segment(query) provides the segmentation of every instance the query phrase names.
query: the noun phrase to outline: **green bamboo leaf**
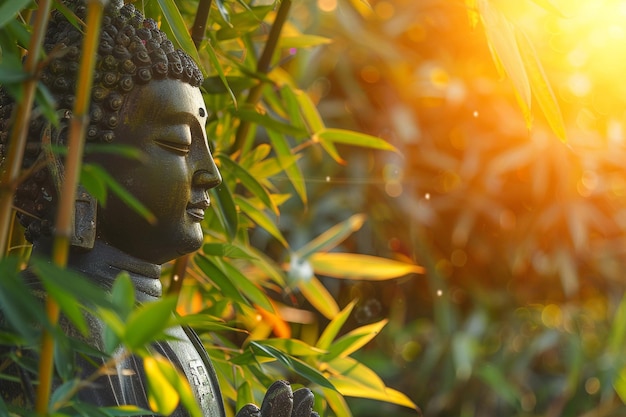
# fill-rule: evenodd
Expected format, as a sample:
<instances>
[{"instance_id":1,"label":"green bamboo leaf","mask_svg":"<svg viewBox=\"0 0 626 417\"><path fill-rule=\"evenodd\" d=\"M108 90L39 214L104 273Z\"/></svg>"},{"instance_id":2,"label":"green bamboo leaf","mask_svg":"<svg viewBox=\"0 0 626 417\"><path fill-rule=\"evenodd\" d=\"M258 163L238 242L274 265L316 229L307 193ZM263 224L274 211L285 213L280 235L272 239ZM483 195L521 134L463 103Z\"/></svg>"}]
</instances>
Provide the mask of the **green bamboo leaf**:
<instances>
[{"instance_id":1,"label":"green bamboo leaf","mask_svg":"<svg viewBox=\"0 0 626 417\"><path fill-rule=\"evenodd\" d=\"M216 204L215 212L230 240L234 239L237 233L239 222L239 218L233 197L230 190L224 182L217 187L210 190L212 199Z\"/></svg>"},{"instance_id":2,"label":"green bamboo leaf","mask_svg":"<svg viewBox=\"0 0 626 417\"><path fill-rule=\"evenodd\" d=\"M205 274L220 290L225 297L245 305L250 305L247 300L232 283L224 272L208 257L202 255L194 257L194 261Z\"/></svg>"},{"instance_id":3,"label":"green bamboo leaf","mask_svg":"<svg viewBox=\"0 0 626 417\"><path fill-rule=\"evenodd\" d=\"M339 154L337 149L334 143L330 141L326 140L321 140L320 142L319 137L317 137L315 133L311 139L319 142L322 147L335 162L342 165L346 165L347 163Z\"/></svg>"},{"instance_id":4,"label":"green bamboo leaf","mask_svg":"<svg viewBox=\"0 0 626 417\"><path fill-rule=\"evenodd\" d=\"M304 204L307 204L306 188L302 173L299 167L295 162L294 156L291 152L289 145L286 139L283 135L273 131L267 131L268 135L275 151L277 155L278 163L285 172L296 192Z\"/></svg>"},{"instance_id":5,"label":"green bamboo leaf","mask_svg":"<svg viewBox=\"0 0 626 417\"><path fill-rule=\"evenodd\" d=\"M263 202L265 206L276 214L280 213L279 212L278 208L271 198L269 193L263 185L246 170L240 165L235 162L226 155L224 154L218 154L217 158L221 163L223 168L229 171L229 174L235 176L249 191Z\"/></svg>"},{"instance_id":6,"label":"green bamboo leaf","mask_svg":"<svg viewBox=\"0 0 626 417\"><path fill-rule=\"evenodd\" d=\"M63 407L67 405L67 399L68 395L71 391L75 390L80 382L79 378L75 378L60 385L52 394L50 398L50 411L56 411Z\"/></svg>"},{"instance_id":7,"label":"green bamboo leaf","mask_svg":"<svg viewBox=\"0 0 626 417\"><path fill-rule=\"evenodd\" d=\"M290 124L281 122L272 118L269 116L258 112L254 109L244 108L240 108L234 112L234 115L240 119L248 122L257 124L264 127L268 130L272 130L280 133L299 138L307 137L308 135L306 131Z\"/></svg>"},{"instance_id":8,"label":"green bamboo leaf","mask_svg":"<svg viewBox=\"0 0 626 417\"><path fill-rule=\"evenodd\" d=\"M0 28L4 27L7 23L16 17L19 12L31 3L31 0L15 0L11 1L8 1L0 5Z\"/></svg>"},{"instance_id":9,"label":"green bamboo leaf","mask_svg":"<svg viewBox=\"0 0 626 417\"><path fill-rule=\"evenodd\" d=\"M331 346L333 340L334 340L349 317L357 301L356 300L350 302L342 311L334 316L330 322L326 327L322 333L316 344L316 347L321 349L326 350Z\"/></svg>"},{"instance_id":10,"label":"green bamboo leaf","mask_svg":"<svg viewBox=\"0 0 626 417\"><path fill-rule=\"evenodd\" d=\"M349 407L343 395L336 391L325 388L322 388L322 396L328 403L330 407L333 411L337 417L353 417Z\"/></svg>"},{"instance_id":11,"label":"green bamboo leaf","mask_svg":"<svg viewBox=\"0 0 626 417\"><path fill-rule=\"evenodd\" d=\"M311 99L311 98L306 92L299 90L295 91L300 110L302 112L304 119L312 133L317 133L326 128L316 106Z\"/></svg>"},{"instance_id":12,"label":"green bamboo leaf","mask_svg":"<svg viewBox=\"0 0 626 417\"><path fill-rule=\"evenodd\" d=\"M230 191L230 190L226 184L223 183L216 187L210 190L212 199L216 204L216 213L230 240L233 240L237 234L237 231L239 227L239 217L233 196Z\"/></svg>"},{"instance_id":13,"label":"green bamboo leaf","mask_svg":"<svg viewBox=\"0 0 626 417\"><path fill-rule=\"evenodd\" d=\"M318 356L327 352L326 351L310 345L298 339L277 338L267 339L257 342L267 346L271 346L281 351L293 356Z\"/></svg>"},{"instance_id":14,"label":"green bamboo leaf","mask_svg":"<svg viewBox=\"0 0 626 417\"><path fill-rule=\"evenodd\" d=\"M273 221L263 212L252 205L245 198L236 197L235 202L244 213L248 216L260 227L264 229L284 245L283 246L287 248L290 247L280 231L277 227L274 221Z\"/></svg>"},{"instance_id":15,"label":"green bamboo leaf","mask_svg":"<svg viewBox=\"0 0 626 417\"><path fill-rule=\"evenodd\" d=\"M385 390L385 383L373 370L351 357L338 357L328 362L328 366L332 370L331 373L356 381L372 389Z\"/></svg>"},{"instance_id":16,"label":"green bamboo leaf","mask_svg":"<svg viewBox=\"0 0 626 417\"><path fill-rule=\"evenodd\" d=\"M217 71L219 79L221 80L223 86L226 90L230 96L236 109L237 107L237 100L235 95L230 86L222 66L211 43L207 41L206 45L206 49L213 68ZM207 84L209 80L205 80L203 84Z\"/></svg>"},{"instance_id":17,"label":"green bamboo leaf","mask_svg":"<svg viewBox=\"0 0 626 417\"><path fill-rule=\"evenodd\" d=\"M416 404L404 394L387 386L384 390L377 390L359 382L351 379L343 378L339 376L334 376L329 378L337 390L339 392L344 396L373 399L403 406L413 409L417 409Z\"/></svg>"},{"instance_id":18,"label":"green bamboo leaf","mask_svg":"<svg viewBox=\"0 0 626 417\"><path fill-rule=\"evenodd\" d=\"M236 287L250 300L255 304L270 312L275 312L272 304L269 300L267 296L262 290L230 263L226 262L222 262L218 259L215 260L220 263L224 271L235 287Z\"/></svg>"},{"instance_id":19,"label":"green bamboo leaf","mask_svg":"<svg viewBox=\"0 0 626 417\"><path fill-rule=\"evenodd\" d=\"M295 48L300 49L305 48L309 48L327 44L332 43L332 39L323 36L311 35L300 34L296 36L284 36L280 38L279 47L284 48Z\"/></svg>"},{"instance_id":20,"label":"green bamboo leaf","mask_svg":"<svg viewBox=\"0 0 626 417\"><path fill-rule=\"evenodd\" d=\"M333 385L321 372L300 360L283 353L271 346L262 344L253 340L250 344L252 348L258 355L271 357L277 360L288 368L305 378L323 387L334 389Z\"/></svg>"},{"instance_id":21,"label":"green bamboo leaf","mask_svg":"<svg viewBox=\"0 0 626 417\"><path fill-rule=\"evenodd\" d=\"M0 310L8 323L21 337L29 341L31 344L35 344L39 337L39 330L35 325L40 323L47 324L48 322L43 306L42 302L34 297L30 288L25 284L23 279L17 274L19 262L18 257L8 257L0 260L0 301Z\"/></svg>"},{"instance_id":22,"label":"green bamboo leaf","mask_svg":"<svg viewBox=\"0 0 626 417\"><path fill-rule=\"evenodd\" d=\"M416 265L384 258L367 255L344 253L336 253L314 253L309 259L315 272L319 274L337 278L360 280L385 280L397 278L412 273L424 273L424 268L420 266Z\"/></svg>"},{"instance_id":23,"label":"green bamboo leaf","mask_svg":"<svg viewBox=\"0 0 626 417\"><path fill-rule=\"evenodd\" d=\"M236 410L240 410L247 404L251 404L255 403L250 382L248 380L244 380L244 382L238 387L236 400L237 400L236 406Z\"/></svg>"},{"instance_id":24,"label":"green bamboo leaf","mask_svg":"<svg viewBox=\"0 0 626 417\"><path fill-rule=\"evenodd\" d=\"M116 311L120 316L123 321L126 321L135 306L135 291L130 277L128 273L124 271L118 275L112 287L111 294L112 303L115 307Z\"/></svg>"},{"instance_id":25,"label":"green bamboo leaf","mask_svg":"<svg viewBox=\"0 0 626 417\"><path fill-rule=\"evenodd\" d=\"M298 281L297 287L308 301L322 314L327 318L330 319L334 318L339 312L339 308L334 298L323 285L314 275L312 277Z\"/></svg>"},{"instance_id":26,"label":"green bamboo leaf","mask_svg":"<svg viewBox=\"0 0 626 417\"><path fill-rule=\"evenodd\" d=\"M360 327L351 331L338 339L329 347L328 352L322 359L326 361L330 361L337 357L345 357L359 349L373 339L377 335L379 334L383 327L387 324L388 320L386 319L381 320L381 321Z\"/></svg>"},{"instance_id":27,"label":"green bamboo leaf","mask_svg":"<svg viewBox=\"0 0 626 417\"><path fill-rule=\"evenodd\" d=\"M301 259L307 259L316 252L325 252L337 246L353 233L361 228L366 218L366 216L362 214L355 214L348 219L332 227L296 251L296 255Z\"/></svg>"},{"instance_id":28,"label":"green bamboo leaf","mask_svg":"<svg viewBox=\"0 0 626 417\"><path fill-rule=\"evenodd\" d=\"M227 243L208 243L203 245L202 251L207 255L230 258L243 259L249 259L247 260L258 259L252 254L246 246L242 247Z\"/></svg>"},{"instance_id":29,"label":"green bamboo leaf","mask_svg":"<svg viewBox=\"0 0 626 417\"><path fill-rule=\"evenodd\" d=\"M185 22L174 0L158 0L160 7L174 38L173 41L178 44L178 46L189 54L197 64L201 62L199 55Z\"/></svg>"},{"instance_id":30,"label":"green bamboo leaf","mask_svg":"<svg viewBox=\"0 0 626 417\"><path fill-rule=\"evenodd\" d=\"M304 122L298 99L298 95L300 91L291 86L291 82L287 82L280 89L280 95L284 102L285 111L287 112L290 123L302 130L307 132L307 127ZM293 81L290 79L287 81Z\"/></svg>"},{"instance_id":31,"label":"green bamboo leaf","mask_svg":"<svg viewBox=\"0 0 626 417\"><path fill-rule=\"evenodd\" d=\"M532 44L525 33L521 29L516 28L517 41L522 59L525 65L534 97L545 116L548 123L553 131L561 141L565 142L567 140L564 122L558 102L544 71L536 52Z\"/></svg>"},{"instance_id":32,"label":"green bamboo leaf","mask_svg":"<svg viewBox=\"0 0 626 417\"><path fill-rule=\"evenodd\" d=\"M366 134L358 132L343 129L331 128L324 128L314 134L314 141L323 143L326 142L337 143L374 149L398 152L396 148L383 139Z\"/></svg>"},{"instance_id":33,"label":"green bamboo leaf","mask_svg":"<svg viewBox=\"0 0 626 417\"><path fill-rule=\"evenodd\" d=\"M163 338L164 332L168 326L177 302L177 297L170 296L150 303L144 304L129 315L124 335L122 340L131 350L140 348L153 341Z\"/></svg>"},{"instance_id":34,"label":"green bamboo leaf","mask_svg":"<svg viewBox=\"0 0 626 417\"><path fill-rule=\"evenodd\" d=\"M531 122L530 114L531 102L531 92L530 85L524 64L516 38L514 27L501 12L492 6L489 0L477 0L477 4L485 29L488 41L494 55L501 64L506 73L512 82L519 102L529 126Z\"/></svg>"}]
</instances>

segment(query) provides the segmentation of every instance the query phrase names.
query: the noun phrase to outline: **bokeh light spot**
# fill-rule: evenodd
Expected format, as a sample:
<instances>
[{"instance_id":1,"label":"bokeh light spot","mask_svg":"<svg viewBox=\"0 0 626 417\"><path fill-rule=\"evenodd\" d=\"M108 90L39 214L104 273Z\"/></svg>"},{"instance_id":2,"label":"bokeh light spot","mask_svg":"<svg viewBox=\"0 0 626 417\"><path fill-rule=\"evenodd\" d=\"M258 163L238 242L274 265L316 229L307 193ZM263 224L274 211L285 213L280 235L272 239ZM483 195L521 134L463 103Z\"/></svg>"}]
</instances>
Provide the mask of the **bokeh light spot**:
<instances>
[{"instance_id":1,"label":"bokeh light spot","mask_svg":"<svg viewBox=\"0 0 626 417\"><path fill-rule=\"evenodd\" d=\"M579 97L583 97L589 94L591 90L592 86L591 80L586 74L582 73L575 73L569 77L568 82L568 86L570 90L574 95Z\"/></svg>"},{"instance_id":2,"label":"bokeh light spot","mask_svg":"<svg viewBox=\"0 0 626 417\"><path fill-rule=\"evenodd\" d=\"M378 68L372 65L366 65L361 69L360 74L361 78L366 82L371 84L375 83L379 81L381 77Z\"/></svg>"},{"instance_id":3,"label":"bokeh light spot","mask_svg":"<svg viewBox=\"0 0 626 417\"><path fill-rule=\"evenodd\" d=\"M323 11L326 12L330 12L334 11L337 7L337 0L317 0L318 8Z\"/></svg>"},{"instance_id":4,"label":"bokeh light spot","mask_svg":"<svg viewBox=\"0 0 626 417\"><path fill-rule=\"evenodd\" d=\"M515 229L517 219L515 213L510 210L503 210L500 214L499 219L499 223L502 230L511 230Z\"/></svg>"},{"instance_id":5,"label":"bokeh light spot","mask_svg":"<svg viewBox=\"0 0 626 417\"><path fill-rule=\"evenodd\" d=\"M556 328L562 325L563 321L563 314L561 309L558 305L554 304L550 304L546 306L542 309L541 317L542 321L545 326L551 328Z\"/></svg>"},{"instance_id":6,"label":"bokeh light spot","mask_svg":"<svg viewBox=\"0 0 626 417\"><path fill-rule=\"evenodd\" d=\"M589 377L585 382L585 390L589 395L593 395L599 392L601 387L601 385L600 380L596 377Z\"/></svg>"},{"instance_id":7,"label":"bokeh light spot","mask_svg":"<svg viewBox=\"0 0 626 417\"><path fill-rule=\"evenodd\" d=\"M381 1L375 5L374 10L377 16L382 20L386 20L390 19L394 16L395 12L395 8L393 4L387 1Z\"/></svg>"}]
</instances>

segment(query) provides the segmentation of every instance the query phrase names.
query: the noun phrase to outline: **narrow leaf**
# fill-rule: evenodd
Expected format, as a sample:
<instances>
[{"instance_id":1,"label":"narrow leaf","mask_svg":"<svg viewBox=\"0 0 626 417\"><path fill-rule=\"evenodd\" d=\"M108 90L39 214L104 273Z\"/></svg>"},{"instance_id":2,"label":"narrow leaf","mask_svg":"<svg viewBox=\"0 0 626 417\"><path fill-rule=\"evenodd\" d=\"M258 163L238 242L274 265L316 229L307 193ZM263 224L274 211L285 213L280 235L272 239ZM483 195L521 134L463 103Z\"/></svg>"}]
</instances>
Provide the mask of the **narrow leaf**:
<instances>
[{"instance_id":1,"label":"narrow leaf","mask_svg":"<svg viewBox=\"0 0 626 417\"><path fill-rule=\"evenodd\" d=\"M221 185L210 190L212 201L216 202L216 211L219 219L230 240L234 239L237 233L239 222L238 214L233 197L230 190L226 184L222 183Z\"/></svg>"},{"instance_id":2,"label":"narrow leaf","mask_svg":"<svg viewBox=\"0 0 626 417\"><path fill-rule=\"evenodd\" d=\"M245 276L236 268L230 263L218 260L226 274L233 284L236 287L249 299L255 304L272 313L274 310L273 306L264 292L247 277Z\"/></svg>"},{"instance_id":3,"label":"narrow leaf","mask_svg":"<svg viewBox=\"0 0 626 417\"><path fill-rule=\"evenodd\" d=\"M287 249L289 245L276 225L265 213L259 210L247 201L245 198L236 198L236 202L240 209L253 220L256 224L264 229L283 244Z\"/></svg>"},{"instance_id":4,"label":"narrow leaf","mask_svg":"<svg viewBox=\"0 0 626 417\"><path fill-rule=\"evenodd\" d=\"M299 128L286 123L281 122L272 118L267 115L262 114L253 109L245 109L241 108L235 112L235 116L243 120L260 125L269 130L271 130L288 135L296 137L307 137L307 132Z\"/></svg>"},{"instance_id":5,"label":"narrow leaf","mask_svg":"<svg viewBox=\"0 0 626 417\"><path fill-rule=\"evenodd\" d=\"M296 97L305 120L309 128L312 133L317 133L323 130L325 127L324 123L319 113L317 108L311 99L311 97L305 92L297 90L296 93Z\"/></svg>"},{"instance_id":6,"label":"narrow leaf","mask_svg":"<svg viewBox=\"0 0 626 417\"><path fill-rule=\"evenodd\" d=\"M169 415L173 413L178 404L180 398L176 390L172 385L169 379L168 371L163 372L165 367L172 366L159 356L146 356L143 360L147 379L148 399L151 410L163 415Z\"/></svg>"},{"instance_id":7,"label":"narrow leaf","mask_svg":"<svg viewBox=\"0 0 626 417\"><path fill-rule=\"evenodd\" d=\"M493 49L494 54L502 65L512 82L525 115L529 115L531 106L531 92L530 85L524 64L515 35L514 27L501 12L492 6L489 0L477 0L477 6L483 21L488 41ZM526 124L530 123L528 116Z\"/></svg>"},{"instance_id":8,"label":"narrow leaf","mask_svg":"<svg viewBox=\"0 0 626 417\"><path fill-rule=\"evenodd\" d=\"M0 5L0 29L4 26L11 20L16 17L19 12L23 9L30 4L31 0L13 0L11 1L7 1Z\"/></svg>"},{"instance_id":9,"label":"narrow leaf","mask_svg":"<svg viewBox=\"0 0 626 417\"><path fill-rule=\"evenodd\" d=\"M306 188L302 173L298 165L295 163L294 156L285 137L281 134L272 131L268 131L268 135L275 151L280 166L285 172L296 192L305 205L307 202Z\"/></svg>"},{"instance_id":10,"label":"narrow leaf","mask_svg":"<svg viewBox=\"0 0 626 417\"><path fill-rule=\"evenodd\" d=\"M129 348L133 349L142 347L148 343L162 338L175 308L177 300L176 297L167 297L157 301L145 304L135 311L129 316L123 341Z\"/></svg>"},{"instance_id":11,"label":"narrow leaf","mask_svg":"<svg viewBox=\"0 0 626 417\"><path fill-rule=\"evenodd\" d=\"M301 340L285 338L274 338L272 339L267 339L262 341L258 341L258 343L271 346L292 356L318 356L325 353L327 351L309 345Z\"/></svg>"},{"instance_id":12,"label":"narrow leaf","mask_svg":"<svg viewBox=\"0 0 626 417\"><path fill-rule=\"evenodd\" d=\"M305 378L323 387L334 389L334 387L325 376L316 369L298 359L283 353L271 346L267 345L263 345L253 340L250 344L253 350L254 350L259 354L274 358L293 371Z\"/></svg>"},{"instance_id":13,"label":"narrow leaf","mask_svg":"<svg viewBox=\"0 0 626 417\"><path fill-rule=\"evenodd\" d=\"M322 333L316 344L316 347L326 350L329 348L333 340L334 340L349 317L353 309L356 304L356 300L351 302L339 313L333 317L331 321L326 327Z\"/></svg>"},{"instance_id":14,"label":"narrow leaf","mask_svg":"<svg viewBox=\"0 0 626 417\"><path fill-rule=\"evenodd\" d=\"M314 140L322 142L326 142L337 143L374 149L398 152L398 150L392 145L383 139L363 133L342 129L332 128L324 128L314 134Z\"/></svg>"},{"instance_id":15,"label":"narrow leaf","mask_svg":"<svg viewBox=\"0 0 626 417\"><path fill-rule=\"evenodd\" d=\"M339 308L334 298L323 285L314 275L307 280L301 280L297 283L297 287L308 301L322 314L327 318L331 319L337 315L339 311Z\"/></svg>"},{"instance_id":16,"label":"narrow leaf","mask_svg":"<svg viewBox=\"0 0 626 417\"><path fill-rule=\"evenodd\" d=\"M161 9L166 21L171 29L174 39L182 49L190 55L197 64L201 62L198 52L192 39L190 33L180 12L174 0L158 0Z\"/></svg>"},{"instance_id":17,"label":"narrow leaf","mask_svg":"<svg viewBox=\"0 0 626 417\"><path fill-rule=\"evenodd\" d=\"M284 36L280 38L280 42L279 44L281 48L295 48L299 49L304 48L308 48L328 44L332 42L332 39L325 37L314 35L306 35L303 34L295 36Z\"/></svg>"},{"instance_id":18,"label":"narrow leaf","mask_svg":"<svg viewBox=\"0 0 626 417\"><path fill-rule=\"evenodd\" d=\"M249 191L263 202L267 208L271 210L277 215L279 212L277 207L271 198L269 193L248 171L224 154L218 154L217 157L221 163L224 169L230 171L229 174L237 178Z\"/></svg>"},{"instance_id":19,"label":"narrow leaf","mask_svg":"<svg viewBox=\"0 0 626 417\"><path fill-rule=\"evenodd\" d=\"M307 259L316 252L325 252L337 246L353 233L361 228L365 220L366 216L362 214L355 214L348 219L332 227L296 251L296 255L301 259Z\"/></svg>"},{"instance_id":20,"label":"narrow leaf","mask_svg":"<svg viewBox=\"0 0 626 417\"><path fill-rule=\"evenodd\" d=\"M558 102L544 71L534 48L527 36L521 29L516 28L517 41L521 55L525 65L534 97L545 116L548 123L553 131L561 141L566 142L566 135L565 126Z\"/></svg>"},{"instance_id":21,"label":"narrow leaf","mask_svg":"<svg viewBox=\"0 0 626 417\"><path fill-rule=\"evenodd\" d=\"M358 280L386 280L400 277L412 273L424 273L423 267L416 265L384 258L367 255L344 253L314 253L309 259L316 273L322 275L338 278Z\"/></svg>"},{"instance_id":22,"label":"narrow leaf","mask_svg":"<svg viewBox=\"0 0 626 417\"><path fill-rule=\"evenodd\" d=\"M212 282L219 287L224 296L234 301L241 303L245 305L249 304L247 300L243 297L239 291L232 283L227 276L210 258L201 255L194 258L194 261Z\"/></svg>"},{"instance_id":23,"label":"narrow leaf","mask_svg":"<svg viewBox=\"0 0 626 417\"><path fill-rule=\"evenodd\" d=\"M414 409L418 409L414 402L405 395L395 390L388 387L383 390L372 389L372 388L357 381L349 379L336 377L331 377L330 380L339 392L343 395L353 397L373 399L403 406Z\"/></svg>"},{"instance_id":24,"label":"narrow leaf","mask_svg":"<svg viewBox=\"0 0 626 417\"><path fill-rule=\"evenodd\" d=\"M389 321L385 319L378 322L363 326L353 330L335 341L328 350L329 352L324 356L324 360L329 361L336 357L345 357L359 349L373 339L378 334L387 323Z\"/></svg>"}]
</instances>

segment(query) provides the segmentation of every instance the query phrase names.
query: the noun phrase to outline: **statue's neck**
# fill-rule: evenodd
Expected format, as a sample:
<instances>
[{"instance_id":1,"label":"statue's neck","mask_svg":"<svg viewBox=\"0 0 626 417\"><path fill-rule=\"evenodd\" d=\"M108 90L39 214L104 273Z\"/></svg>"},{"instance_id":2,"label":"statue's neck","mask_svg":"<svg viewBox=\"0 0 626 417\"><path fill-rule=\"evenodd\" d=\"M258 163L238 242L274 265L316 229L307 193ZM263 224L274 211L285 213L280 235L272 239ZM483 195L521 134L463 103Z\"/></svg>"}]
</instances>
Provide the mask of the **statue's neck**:
<instances>
[{"instance_id":1,"label":"statue's neck","mask_svg":"<svg viewBox=\"0 0 626 417\"><path fill-rule=\"evenodd\" d=\"M75 270L83 274L99 285L107 289L111 288L116 277L124 270L128 273L134 285L138 301L146 301L162 296L162 287L159 279L161 271L161 265L150 263L127 254L111 246L100 240L96 240L94 248L86 251L76 248L71 249L68 261L68 268ZM33 254L49 254L49 244L39 242L33 246Z\"/></svg>"}]
</instances>

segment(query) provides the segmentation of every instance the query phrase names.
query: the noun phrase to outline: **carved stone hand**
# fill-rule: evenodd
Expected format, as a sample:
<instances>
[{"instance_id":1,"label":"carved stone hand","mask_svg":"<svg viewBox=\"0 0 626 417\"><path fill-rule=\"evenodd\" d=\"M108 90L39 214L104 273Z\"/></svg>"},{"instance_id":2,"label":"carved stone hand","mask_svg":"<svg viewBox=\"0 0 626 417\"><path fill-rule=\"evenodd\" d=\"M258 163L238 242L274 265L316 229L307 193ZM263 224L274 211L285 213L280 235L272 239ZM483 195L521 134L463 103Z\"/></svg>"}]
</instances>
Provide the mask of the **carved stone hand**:
<instances>
[{"instance_id":1,"label":"carved stone hand","mask_svg":"<svg viewBox=\"0 0 626 417\"><path fill-rule=\"evenodd\" d=\"M290 384L286 381L276 381L269 388L264 398L260 410L255 404L247 404L237 413L236 417L320 417L317 413L312 410L314 399L312 392L307 388L302 388L292 392Z\"/></svg>"}]
</instances>

